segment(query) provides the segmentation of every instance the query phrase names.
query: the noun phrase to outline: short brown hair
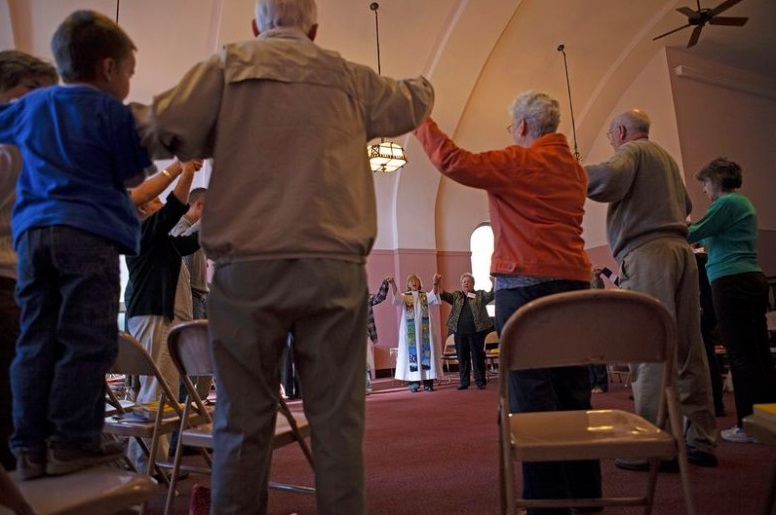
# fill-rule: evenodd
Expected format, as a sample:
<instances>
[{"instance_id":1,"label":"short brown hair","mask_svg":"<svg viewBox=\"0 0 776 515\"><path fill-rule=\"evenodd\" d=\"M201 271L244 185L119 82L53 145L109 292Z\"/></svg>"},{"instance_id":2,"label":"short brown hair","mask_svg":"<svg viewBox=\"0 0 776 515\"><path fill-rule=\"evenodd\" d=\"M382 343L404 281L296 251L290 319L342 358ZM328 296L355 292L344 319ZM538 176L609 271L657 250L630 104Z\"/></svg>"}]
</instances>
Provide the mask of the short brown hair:
<instances>
[{"instance_id":1,"label":"short brown hair","mask_svg":"<svg viewBox=\"0 0 776 515\"><path fill-rule=\"evenodd\" d=\"M98 12L89 10L78 10L69 15L58 27L52 38L51 45L59 73L65 83L87 81L96 78L100 62L107 58L112 58L118 62L126 60L136 48L129 36L110 18Z\"/></svg>"},{"instance_id":2,"label":"short brown hair","mask_svg":"<svg viewBox=\"0 0 776 515\"><path fill-rule=\"evenodd\" d=\"M739 164L724 157L720 157L713 160L696 174L695 178L702 182L710 182L721 189L725 193L742 187L742 170Z\"/></svg>"}]
</instances>

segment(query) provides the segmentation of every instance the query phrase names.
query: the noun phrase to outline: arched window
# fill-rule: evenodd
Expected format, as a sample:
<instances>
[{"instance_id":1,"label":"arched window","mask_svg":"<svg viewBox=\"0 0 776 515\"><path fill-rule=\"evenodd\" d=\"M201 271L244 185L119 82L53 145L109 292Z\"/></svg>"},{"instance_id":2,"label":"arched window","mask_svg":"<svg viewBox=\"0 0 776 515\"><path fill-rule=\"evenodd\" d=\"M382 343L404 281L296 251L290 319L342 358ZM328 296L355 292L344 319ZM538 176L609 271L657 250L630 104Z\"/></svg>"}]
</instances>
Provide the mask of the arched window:
<instances>
[{"instance_id":1,"label":"arched window","mask_svg":"<svg viewBox=\"0 0 776 515\"><path fill-rule=\"evenodd\" d=\"M484 222L477 227L473 232L470 239L471 261L471 268L475 281L475 288L489 291L492 286L490 278L490 267L494 244L494 237L490 222ZM488 312L491 317L495 315L495 307L492 302L487 308Z\"/></svg>"}]
</instances>

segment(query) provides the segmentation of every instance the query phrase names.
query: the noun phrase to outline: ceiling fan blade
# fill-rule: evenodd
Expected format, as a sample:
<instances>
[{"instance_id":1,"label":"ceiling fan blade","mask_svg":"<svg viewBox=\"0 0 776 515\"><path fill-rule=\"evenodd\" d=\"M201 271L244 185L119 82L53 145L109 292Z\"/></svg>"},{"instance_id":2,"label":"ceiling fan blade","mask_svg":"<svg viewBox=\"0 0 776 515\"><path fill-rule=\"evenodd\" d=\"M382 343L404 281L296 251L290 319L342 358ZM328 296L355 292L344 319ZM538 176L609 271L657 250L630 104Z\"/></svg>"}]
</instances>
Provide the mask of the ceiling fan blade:
<instances>
[{"instance_id":1,"label":"ceiling fan blade","mask_svg":"<svg viewBox=\"0 0 776 515\"><path fill-rule=\"evenodd\" d=\"M714 17L708 22L713 25L738 26L743 26L748 20L748 18L742 17Z\"/></svg>"},{"instance_id":2,"label":"ceiling fan blade","mask_svg":"<svg viewBox=\"0 0 776 515\"><path fill-rule=\"evenodd\" d=\"M662 34L653 38L653 41L664 37L691 26L689 23L682 26Z\"/></svg>"},{"instance_id":3,"label":"ceiling fan blade","mask_svg":"<svg viewBox=\"0 0 776 515\"><path fill-rule=\"evenodd\" d=\"M699 24L693 31L687 45L687 49L693 46L698 42L703 26Z\"/></svg>"},{"instance_id":4,"label":"ceiling fan blade","mask_svg":"<svg viewBox=\"0 0 776 515\"><path fill-rule=\"evenodd\" d=\"M697 13L689 7L680 7L682 8L677 8L676 11L677 11L684 15L688 17L692 17Z\"/></svg>"},{"instance_id":5,"label":"ceiling fan blade","mask_svg":"<svg viewBox=\"0 0 776 515\"><path fill-rule=\"evenodd\" d=\"M713 17L732 7L743 0L727 0L716 7L711 10Z\"/></svg>"}]
</instances>

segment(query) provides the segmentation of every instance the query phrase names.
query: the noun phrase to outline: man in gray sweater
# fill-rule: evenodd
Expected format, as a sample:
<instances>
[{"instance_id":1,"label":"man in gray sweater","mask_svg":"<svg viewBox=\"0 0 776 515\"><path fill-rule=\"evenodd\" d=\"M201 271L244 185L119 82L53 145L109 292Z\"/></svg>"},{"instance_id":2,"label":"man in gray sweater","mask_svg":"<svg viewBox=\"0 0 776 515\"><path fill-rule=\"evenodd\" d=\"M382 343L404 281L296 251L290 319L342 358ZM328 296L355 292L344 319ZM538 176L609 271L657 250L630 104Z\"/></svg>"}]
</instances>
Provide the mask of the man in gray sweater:
<instances>
[{"instance_id":1,"label":"man in gray sweater","mask_svg":"<svg viewBox=\"0 0 776 515\"><path fill-rule=\"evenodd\" d=\"M607 238L614 257L620 266L620 287L656 296L675 316L678 330L677 363L680 408L687 421L688 460L695 465L710 467L718 465L714 452L717 434L714 417L708 366L700 331L700 316L697 266L692 250L687 242L688 231L686 221L692 207L677 164L667 151L649 139L650 119L643 111L633 109L620 114L612 120L607 134L616 153L607 162L585 167L589 177L588 196L592 200L609 203L607 214ZM655 423L660 399L661 366L656 364L636 363L631 365L633 390L636 412ZM647 461L616 460L618 468L632 470L648 470ZM676 463L666 463L663 468L671 466Z\"/></svg>"}]
</instances>

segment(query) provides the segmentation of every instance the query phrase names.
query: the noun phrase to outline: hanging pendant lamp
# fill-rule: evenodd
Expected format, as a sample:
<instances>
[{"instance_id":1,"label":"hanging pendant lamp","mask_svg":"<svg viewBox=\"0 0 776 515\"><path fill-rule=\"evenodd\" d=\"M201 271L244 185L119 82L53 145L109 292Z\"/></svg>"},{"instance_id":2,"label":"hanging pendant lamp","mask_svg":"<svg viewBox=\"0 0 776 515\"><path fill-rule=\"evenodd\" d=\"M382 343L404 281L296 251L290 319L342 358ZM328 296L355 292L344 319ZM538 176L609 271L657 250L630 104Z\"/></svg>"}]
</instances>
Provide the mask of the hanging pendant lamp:
<instances>
[{"instance_id":1,"label":"hanging pendant lamp","mask_svg":"<svg viewBox=\"0 0 776 515\"><path fill-rule=\"evenodd\" d=\"M379 143L367 145L367 153L370 163L370 167L373 172L391 173L400 170L407 162L407 160L404 149L399 145L381 138ZM380 46L379 41L379 25L378 14L379 4L376 2L372 2L369 7L375 14L375 25L377 58L378 74L381 74Z\"/></svg>"}]
</instances>

